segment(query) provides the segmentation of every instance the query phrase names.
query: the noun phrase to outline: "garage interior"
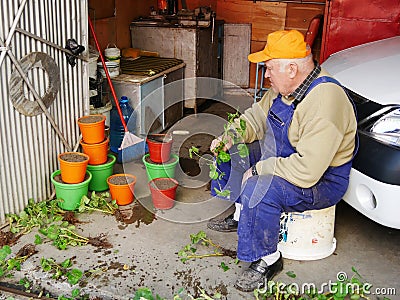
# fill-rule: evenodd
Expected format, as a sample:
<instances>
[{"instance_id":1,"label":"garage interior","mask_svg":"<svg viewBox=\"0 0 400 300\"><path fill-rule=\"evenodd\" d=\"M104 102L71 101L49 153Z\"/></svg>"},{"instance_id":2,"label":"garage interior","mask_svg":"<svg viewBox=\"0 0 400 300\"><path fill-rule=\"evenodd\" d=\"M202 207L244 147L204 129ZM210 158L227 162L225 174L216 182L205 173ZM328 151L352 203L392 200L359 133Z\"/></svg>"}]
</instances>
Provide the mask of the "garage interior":
<instances>
[{"instance_id":1,"label":"garage interior","mask_svg":"<svg viewBox=\"0 0 400 300\"><path fill-rule=\"evenodd\" d=\"M99 62L93 37L87 25L87 16L91 17L101 49L140 49L146 65L143 73L134 73L135 64L121 61L120 73L112 81L118 98L127 95L133 108L138 112L135 133L142 136L151 133L175 133L172 153L180 155L175 178L179 182L176 205L170 210L158 210L153 207L147 184L146 168L139 156L125 163L120 152L112 173L130 173L137 177L134 203L120 207L121 218L96 212L76 214L76 230L88 237L104 236L112 246L108 248L89 245L59 250L49 241L34 245L35 251L11 277L0 277L0 299L138 299L138 291L147 288L164 299L257 299L253 294L240 292L233 287L236 277L247 267L247 263L235 261L237 233L219 233L207 229L207 219L229 215L233 208L230 204L211 197L207 165L189 156L189 147L196 146L202 155L210 155L209 146L213 137L219 134L228 113L242 112L260 98L268 88L268 81L263 79L263 64L248 63L247 54L264 49L268 33L284 29L297 29L310 39L315 60L322 64L332 53L354 46L399 34L400 4L387 0L380 3L322 0L304 1L200 0L166 1L113 0L97 1L75 0L67 4L58 4L43 0L33 2L8 0L1 15L4 21L0 27L1 48L2 102L0 109L0 165L1 183L0 202L1 246L8 245L5 233L10 231L7 214L20 214L28 204L28 200L40 201L54 198L55 192L49 176L58 168L57 154L79 149L80 132L76 121L80 116L100 113L108 116L114 103L112 93L106 79L90 80L90 69ZM397 279L399 274L400 231L372 221L342 200L336 207L334 226L335 250L329 257L316 260L284 259L285 269L273 281L301 286L313 284L318 288L326 288L342 276L358 278L372 286L368 299L399 299L400 287ZM17 102L21 92L9 88L16 71L10 52L18 59L41 97L45 97L48 84L60 87L54 99L45 104L49 115L44 114L42 108L28 105L36 97L23 86L24 102ZM203 230L210 239L226 250L226 255L182 261L177 253L190 242L190 236ZM85 272L85 282L75 286L68 283L66 277L59 281L39 267L44 256L60 262L70 257L75 267ZM76 56L74 66L66 61L66 41L71 37L86 49ZM33 244L38 233L37 228L9 243L14 254L27 244ZM54 68L40 62L30 67L21 59L40 61L40 51L53 57L58 67ZM59 69L60 82L54 83L48 74L56 76L54 69ZM21 284L21 278L30 281L28 289ZM199 251L209 251L208 247L199 247ZM163 61L171 66L155 65ZM80 294L73 296L77 286Z\"/></svg>"}]
</instances>

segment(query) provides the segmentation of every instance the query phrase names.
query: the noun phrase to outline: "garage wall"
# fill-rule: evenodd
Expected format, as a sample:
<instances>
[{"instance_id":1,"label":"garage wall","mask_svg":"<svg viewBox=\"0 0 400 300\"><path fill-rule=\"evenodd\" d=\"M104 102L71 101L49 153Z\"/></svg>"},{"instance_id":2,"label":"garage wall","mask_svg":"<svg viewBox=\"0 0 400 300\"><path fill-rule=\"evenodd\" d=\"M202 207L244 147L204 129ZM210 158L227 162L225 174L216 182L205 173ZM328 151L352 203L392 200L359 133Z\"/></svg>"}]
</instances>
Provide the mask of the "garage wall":
<instances>
[{"instance_id":1,"label":"garage wall","mask_svg":"<svg viewBox=\"0 0 400 300\"><path fill-rule=\"evenodd\" d=\"M20 109L28 107L36 100L25 83L19 91L25 99L18 111L14 106L12 96L15 91L15 82L21 82L22 78L12 82L12 77L16 75L15 66L5 51L1 51L0 62L0 204L0 224L5 222L5 213L19 213L26 205L30 197L37 201L47 199L54 191L49 177L58 167L57 155L73 147L79 140L79 130L76 122L77 118L89 112L87 63L78 58L75 67L68 65L65 52L59 49L65 46L67 39L74 38L79 44L88 45L87 13L87 0L56 1L48 0L26 1L4 0L0 12L0 40L7 41L6 48L19 61L27 55L38 58L40 56L31 54L39 51L49 60L54 61L59 74L60 88L48 110L66 142L62 141L49 121L39 108L39 115L26 115ZM29 63L23 65L28 67L26 74L39 96L45 95L50 87L55 82L52 70L49 74L39 67L30 70ZM43 60L33 61L40 66Z\"/></svg>"}]
</instances>

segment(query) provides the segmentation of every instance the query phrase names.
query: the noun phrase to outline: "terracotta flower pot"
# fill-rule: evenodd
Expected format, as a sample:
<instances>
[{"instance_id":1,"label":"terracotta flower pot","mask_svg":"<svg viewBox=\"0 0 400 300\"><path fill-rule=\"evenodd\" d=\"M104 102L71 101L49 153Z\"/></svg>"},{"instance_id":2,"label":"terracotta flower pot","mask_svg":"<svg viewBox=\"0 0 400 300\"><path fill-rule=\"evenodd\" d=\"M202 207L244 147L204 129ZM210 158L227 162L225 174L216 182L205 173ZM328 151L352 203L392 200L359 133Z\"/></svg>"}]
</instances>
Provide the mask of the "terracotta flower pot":
<instances>
[{"instance_id":1,"label":"terracotta flower pot","mask_svg":"<svg viewBox=\"0 0 400 300\"><path fill-rule=\"evenodd\" d=\"M109 140L107 137L105 140L99 143L93 144L91 144L85 143L82 139L80 143L82 147L83 152L88 155L89 155L89 165L99 165L104 163L108 160L107 159Z\"/></svg>"},{"instance_id":2,"label":"terracotta flower pot","mask_svg":"<svg viewBox=\"0 0 400 300\"><path fill-rule=\"evenodd\" d=\"M105 140L105 123L106 117L103 115L88 115L80 118L77 121L81 132L83 141L88 144L94 144L102 142Z\"/></svg>"},{"instance_id":3,"label":"terracotta flower pot","mask_svg":"<svg viewBox=\"0 0 400 300\"><path fill-rule=\"evenodd\" d=\"M149 150L150 158L153 162L158 163L163 163L169 160L170 159L171 149L173 141L172 136L171 134L152 134L147 136L146 140Z\"/></svg>"},{"instance_id":4,"label":"terracotta flower pot","mask_svg":"<svg viewBox=\"0 0 400 300\"><path fill-rule=\"evenodd\" d=\"M136 176L129 174L115 174L107 178L107 182L110 190L111 198L116 201L117 205L126 205L132 203L134 199L134 188L136 181Z\"/></svg>"},{"instance_id":5,"label":"terracotta flower pot","mask_svg":"<svg viewBox=\"0 0 400 300\"><path fill-rule=\"evenodd\" d=\"M149 183L153 204L155 208L160 209L169 209L173 207L176 194L176 190L178 186L178 182L172 178L156 178L149 182Z\"/></svg>"},{"instance_id":6,"label":"terracotta flower pot","mask_svg":"<svg viewBox=\"0 0 400 300\"><path fill-rule=\"evenodd\" d=\"M65 152L58 155L58 158L60 166L61 177L63 182L71 184L81 183L84 179L86 173L87 167L89 160L89 156L86 154L78 152Z\"/></svg>"}]
</instances>

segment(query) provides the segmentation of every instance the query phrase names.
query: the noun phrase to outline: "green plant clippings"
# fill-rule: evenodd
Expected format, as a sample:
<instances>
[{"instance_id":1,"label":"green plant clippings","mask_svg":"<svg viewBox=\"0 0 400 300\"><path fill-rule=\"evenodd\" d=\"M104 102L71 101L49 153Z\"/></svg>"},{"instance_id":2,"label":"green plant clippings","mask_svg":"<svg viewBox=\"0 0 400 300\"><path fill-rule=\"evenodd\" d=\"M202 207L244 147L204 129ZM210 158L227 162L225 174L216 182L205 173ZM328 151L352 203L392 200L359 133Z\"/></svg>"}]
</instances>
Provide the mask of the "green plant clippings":
<instances>
[{"instance_id":1,"label":"green plant clippings","mask_svg":"<svg viewBox=\"0 0 400 300\"><path fill-rule=\"evenodd\" d=\"M288 271L287 270L286 275L292 278L296 278L296 274L292 271Z\"/></svg>"},{"instance_id":2,"label":"green plant clippings","mask_svg":"<svg viewBox=\"0 0 400 300\"><path fill-rule=\"evenodd\" d=\"M229 270L231 268L228 266L223 262L221 262L220 266L223 270L225 272Z\"/></svg>"}]
</instances>

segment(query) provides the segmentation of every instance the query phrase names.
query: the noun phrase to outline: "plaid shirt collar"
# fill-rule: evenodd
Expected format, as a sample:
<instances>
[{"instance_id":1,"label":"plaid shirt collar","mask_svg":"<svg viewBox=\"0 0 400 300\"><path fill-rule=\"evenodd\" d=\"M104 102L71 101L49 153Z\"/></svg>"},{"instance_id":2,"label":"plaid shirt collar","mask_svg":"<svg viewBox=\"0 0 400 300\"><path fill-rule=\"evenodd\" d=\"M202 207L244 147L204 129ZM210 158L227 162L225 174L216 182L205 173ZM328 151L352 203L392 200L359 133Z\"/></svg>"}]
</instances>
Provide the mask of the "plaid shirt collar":
<instances>
[{"instance_id":1,"label":"plaid shirt collar","mask_svg":"<svg viewBox=\"0 0 400 300\"><path fill-rule=\"evenodd\" d=\"M304 97L304 95L307 90L311 84L318 76L321 71L321 67L318 63L307 77L300 85L289 97L291 98L293 97L296 101L297 103L301 101Z\"/></svg>"}]
</instances>

